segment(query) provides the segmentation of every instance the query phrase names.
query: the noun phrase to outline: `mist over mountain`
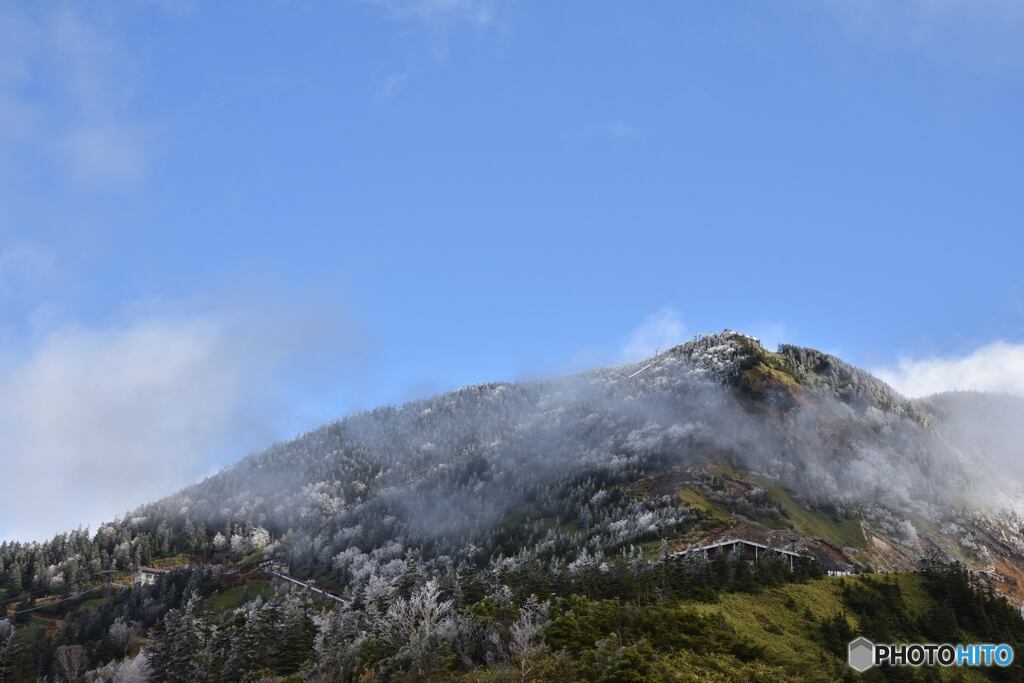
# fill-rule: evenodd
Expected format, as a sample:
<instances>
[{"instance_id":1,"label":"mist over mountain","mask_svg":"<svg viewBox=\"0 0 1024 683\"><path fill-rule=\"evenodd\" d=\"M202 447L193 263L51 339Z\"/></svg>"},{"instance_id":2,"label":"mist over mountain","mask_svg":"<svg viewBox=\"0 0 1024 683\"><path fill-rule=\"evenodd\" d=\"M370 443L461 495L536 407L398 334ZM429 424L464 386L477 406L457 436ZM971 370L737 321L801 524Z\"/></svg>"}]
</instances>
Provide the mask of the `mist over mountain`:
<instances>
[{"instance_id":1,"label":"mist over mountain","mask_svg":"<svg viewBox=\"0 0 1024 683\"><path fill-rule=\"evenodd\" d=\"M805 506L864 522L912 558L934 541L918 538L923 526L951 523L968 510L1006 518L1016 508L1020 469L1013 469L1022 400L995 395L961 393L908 401L877 379L835 357L809 349L785 345L773 353L743 334L727 332L699 338L639 363L584 372L560 379L474 386L436 397L354 415L245 459L204 482L134 513L121 524L134 532L199 523L227 534L237 525L267 528L293 562L339 572L352 580L372 576L390 561L411 554L426 562L480 561L525 553L564 553L567 543L587 552L605 552L667 534L687 523L694 513L672 495L632 495L631 487L668 492L661 480L697 481L720 465L786 488ZM530 539L508 544L509 526ZM583 536L567 536L566 523L579 524Z\"/></svg>"}]
</instances>

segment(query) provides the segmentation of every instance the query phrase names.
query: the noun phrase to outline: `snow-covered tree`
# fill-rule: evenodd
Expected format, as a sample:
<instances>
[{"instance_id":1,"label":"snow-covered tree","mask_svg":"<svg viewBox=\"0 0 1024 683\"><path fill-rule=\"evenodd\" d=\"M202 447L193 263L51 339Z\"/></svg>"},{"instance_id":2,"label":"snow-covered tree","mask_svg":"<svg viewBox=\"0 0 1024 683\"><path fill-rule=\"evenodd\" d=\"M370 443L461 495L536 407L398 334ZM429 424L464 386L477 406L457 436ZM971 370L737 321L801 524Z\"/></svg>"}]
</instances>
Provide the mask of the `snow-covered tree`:
<instances>
[{"instance_id":1,"label":"snow-covered tree","mask_svg":"<svg viewBox=\"0 0 1024 683\"><path fill-rule=\"evenodd\" d=\"M438 645L449 633L453 606L452 600L442 600L440 590L436 581L432 580L413 591L408 599L399 597L393 601L387 611L377 622L378 633L383 640L397 649L401 655L408 657L417 671L422 674L429 666L431 654L435 651Z\"/></svg>"},{"instance_id":2,"label":"snow-covered tree","mask_svg":"<svg viewBox=\"0 0 1024 683\"><path fill-rule=\"evenodd\" d=\"M84 648L80 645L64 645L57 648L54 654L54 658L55 666L60 677L65 681L71 683L77 680L84 672L88 664L88 657Z\"/></svg>"},{"instance_id":3,"label":"snow-covered tree","mask_svg":"<svg viewBox=\"0 0 1024 683\"><path fill-rule=\"evenodd\" d=\"M254 527L250 533L248 541L250 547L254 550L262 549L269 545L271 541L271 537L269 531L262 527Z\"/></svg>"},{"instance_id":4,"label":"snow-covered tree","mask_svg":"<svg viewBox=\"0 0 1024 683\"><path fill-rule=\"evenodd\" d=\"M131 649L137 641L140 628L139 623L126 621L124 617L118 617L111 626L108 631L108 636L112 644L121 651L126 658Z\"/></svg>"},{"instance_id":5,"label":"snow-covered tree","mask_svg":"<svg viewBox=\"0 0 1024 683\"><path fill-rule=\"evenodd\" d=\"M7 680L13 678L9 668L15 654L15 629L10 619L0 619L0 680Z\"/></svg>"},{"instance_id":6,"label":"snow-covered tree","mask_svg":"<svg viewBox=\"0 0 1024 683\"><path fill-rule=\"evenodd\" d=\"M526 681L530 672L531 661L545 650L542 633L547 623L549 604L539 602L535 595L531 595L521 608L519 616L509 629L509 650L520 672L521 680Z\"/></svg>"}]
</instances>

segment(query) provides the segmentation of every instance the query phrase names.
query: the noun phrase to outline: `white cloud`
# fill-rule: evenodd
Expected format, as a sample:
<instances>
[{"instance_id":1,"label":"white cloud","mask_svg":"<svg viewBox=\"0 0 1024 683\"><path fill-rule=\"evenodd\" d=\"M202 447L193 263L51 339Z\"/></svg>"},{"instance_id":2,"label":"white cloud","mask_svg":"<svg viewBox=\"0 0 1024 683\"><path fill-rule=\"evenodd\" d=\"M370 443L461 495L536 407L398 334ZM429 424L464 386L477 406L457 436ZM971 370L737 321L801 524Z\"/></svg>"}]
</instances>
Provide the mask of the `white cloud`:
<instances>
[{"instance_id":1,"label":"white cloud","mask_svg":"<svg viewBox=\"0 0 1024 683\"><path fill-rule=\"evenodd\" d=\"M91 183L106 184L136 181L144 175L147 146L142 127L122 115L120 100L127 89L125 81L126 65L130 59L110 38L102 35L81 16L68 10L56 12L50 20L49 29L56 59L66 75L64 85L70 97L74 113L63 134L64 143L59 153L66 155L68 169L75 179Z\"/></svg>"},{"instance_id":2,"label":"white cloud","mask_svg":"<svg viewBox=\"0 0 1024 683\"><path fill-rule=\"evenodd\" d=\"M656 352L683 342L686 329L678 311L671 307L665 307L647 317L641 325L631 333L622 348L620 354L623 360L634 361L652 356Z\"/></svg>"},{"instance_id":3,"label":"white cloud","mask_svg":"<svg viewBox=\"0 0 1024 683\"><path fill-rule=\"evenodd\" d=\"M208 473L213 465L270 443L289 425L282 387L294 378L296 365L325 347L344 349L344 340L334 339L323 320L290 315L251 316L214 314L198 316L141 316L121 324L102 327L64 325L43 336L31 350L7 362L0 374L0 465L4 511L0 531L5 538L36 539L86 523L93 527L142 503L169 494Z\"/></svg>"},{"instance_id":4,"label":"white cloud","mask_svg":"<svg viewBox=\"0 0 1024 683\"><path fill-rule=\"evenodd\" d=\"M919 397L946 391L961 390L992 391L1024 395L1024 345L998 341L984 346L965 356L919 359L901 359L895 367L875 369L874 374L905 395L912 397Z\"/></svg>"},{"instance_id":5,"label":"white cloud","mask_svg":"<svg viewBox=\"0 0 1024 683\"><path fill-rule=\"evenodd\" d=\"M106 185L137 181L144 175L151 146L144 126L129 114L129 95L135 82L132 57L115 39L110 29L102 33L84 14L65 7L54 10L38 8L31 12L8 6L0 12L0 141L16 146L21 155L8 155L14 168L24 165L23 154L50 154L45 160L77 182Z\"/></svg>"}]
</instances>

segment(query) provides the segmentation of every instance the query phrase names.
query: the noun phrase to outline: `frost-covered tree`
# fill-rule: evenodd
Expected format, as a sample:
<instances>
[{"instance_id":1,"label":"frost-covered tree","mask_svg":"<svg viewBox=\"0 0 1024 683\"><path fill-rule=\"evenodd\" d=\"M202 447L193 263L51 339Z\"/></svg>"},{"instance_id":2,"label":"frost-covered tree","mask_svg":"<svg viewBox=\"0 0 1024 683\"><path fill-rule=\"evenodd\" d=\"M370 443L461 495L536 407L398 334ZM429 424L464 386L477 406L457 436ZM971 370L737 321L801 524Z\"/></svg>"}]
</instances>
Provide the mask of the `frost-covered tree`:
<instances>
[{"instance_id":1,"label":"frost-covered tree","mask_svg":"<svg viewBox=\"0 0 1024 683\"><path fill-rule=\"evenodd\" d=\"M255 550L260 550L270 545L271 539L270 533L265 529L261 527L254 527L250 533L248 541L250 547Z\"/></svg>"},{"instance_id":2,"label":"frost-covered tree","mask_svg":"<svg viewBox=\"0 0 1024 683\"><path fill-rule=\"evenodd\" d=\"M142 649L134 658L128 658L118 661L112 661L93 671L87 672L84 677L87 682L92 683L149 683L152 673L150 668L146 651Z\"/></svg>"},{"instance_id":3,"label":"frost-covered tree","mask_svg":"<svg viewBox=\"0 0 1024 683\"><path fill-rule=\"evenodd\" d=\"M237 557L246 554L251 548L249 541L244 535L235 533L230 537L230 547L231 553Z\"/></svg>"},{"instance_id":4,"label":"frost-covered tree","mask_svg":"<svg viewBox=\"0 0 1024 683\"><path fill-rule=\"evenodd\" d=\"M79 645L63 645L56 649L54 658L56 670L61 679L70 683L77 681L80 676L84 673L88 664L88 657L84 648Z\"/></svg>"},{"instance_id":5,"label":"frost-covered tree","mask_svg":"<svg viewBox=\"0 0 1024 683\"><path fill-rule=\"evenodd\" d=\"M126 658L132 648L137 642L140 629L140 625L136 622L132 622L126 621L124 617L118 617L110 627L108 632L108 636L112 644L120 650Z\"/></svg>"},{"instance_id":6,"label":"frost-covered tree","mask_svg":"<svg viewBox=\"0 0 1024 683\"><path fill-rule=\"evenodd\" d=\"M164 618L162 626L150 650L149 661L155 681L179 683L197 682L206 680L208 668L206 645L209 637L209 626L196 615L197 596L192 595L181 610L170 610Z\"/></svg>"},{"instance_id":7,"label":"frost-covered tree","mask_svg":"<svg viewBox=\"0 0 1024 683\"><path fill-rule=\"evenodd\" d=\"M431 655L435 653L440 642L448 636L452 623L453 604L451 600L442 600L437 582L432 580L413 591L408 599L400 597L393 601L387 611L377 620L376 629L383 641L396 648L401 656L408 657L417 672L421 674L430 667Z\"/></svg>"},{"instance_id":8,"label":"frost-covered tree","mask_svg":"<svg viewBox=\"0 0 1024 683\"><path fill-rule=\"evenodd\" d=\"M547 623L549 604L539 602L535 596L531 595L521 608L519 616L509 629L509 651L516 663L523 681L528 680L532 660L545 650L542 633Z\"/></svg>"},{"instance_id":9,"label":"frost-covered tree","mask_svg":"<svg viewBox=\"0 0 1024 683\"><path fill-rule=\"evenodd\" d=\"M16 654L15 628L10 619L0 619L0 680L8 680L13 678L10 668Z\"/></svg>"},{"instance_id":10,"label":"frost-covered tree","mask_svg":"<svg viewBox=\"0 0 1024 683\"><path fill-rule=\"evenodd\" d=\"M212 544L214 548L218 551L224 551L228 546L228 541L226 537L221 532L217 532L212 540Z\"/></svg>"}]
</instances>

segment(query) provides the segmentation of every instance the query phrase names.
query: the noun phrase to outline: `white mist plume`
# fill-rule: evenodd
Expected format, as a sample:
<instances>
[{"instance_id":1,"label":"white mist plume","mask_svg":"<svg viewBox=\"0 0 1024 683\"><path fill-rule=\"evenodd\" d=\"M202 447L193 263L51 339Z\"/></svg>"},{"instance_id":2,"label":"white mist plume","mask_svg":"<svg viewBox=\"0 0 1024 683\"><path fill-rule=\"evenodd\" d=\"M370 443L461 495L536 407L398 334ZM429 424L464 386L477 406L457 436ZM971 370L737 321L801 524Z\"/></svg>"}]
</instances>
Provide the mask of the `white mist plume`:
<instances>
[{"instance_id":1,"label":"white mist plume","mask_svg":"<svg viewBox=\"0 0 1024 683\"><path fill-rule=\"evenodd\" d=\"M332 335L319 320L276 314L217 314L139 317L119 325L105 327L63 326L48 333L29 350L0 368L0 466L3 476L4 514L0 526L5 538L34 539L84 524L95 526L136 505L170 493L209 472L211 463L241 454L279 436L282 420L278 382L283 371L294 372L294 359L314 351Z\"/></svg>"},{"instance_id":2,"label":"white mist plume","mask_svg":"<svg viewBox=\"0 0 1024 683\"><path fill-rule=\"evenodd\" d=\"M901 359L895 367L876 369L874 374L908 397L920 397L943 392L965 390L1002 392L1024 396L1024 346L998 341L979 348L968 355L956 357L939 357L923 359Z\"/></svg>"},{"instance_id":3,"label":"white mist plume","mask_svg":"<svg viewBox=\"0 0 1024 683\"><path fill-rule=\"evenodd\" d=\"M631 333L621 350L621 358L626 361L635 361L650 357L660 349L663 350L680 343L684 340L686 329L679 312L671 307L665 307L647 317L641 325Z\"/></svg>"}]
</instances>

